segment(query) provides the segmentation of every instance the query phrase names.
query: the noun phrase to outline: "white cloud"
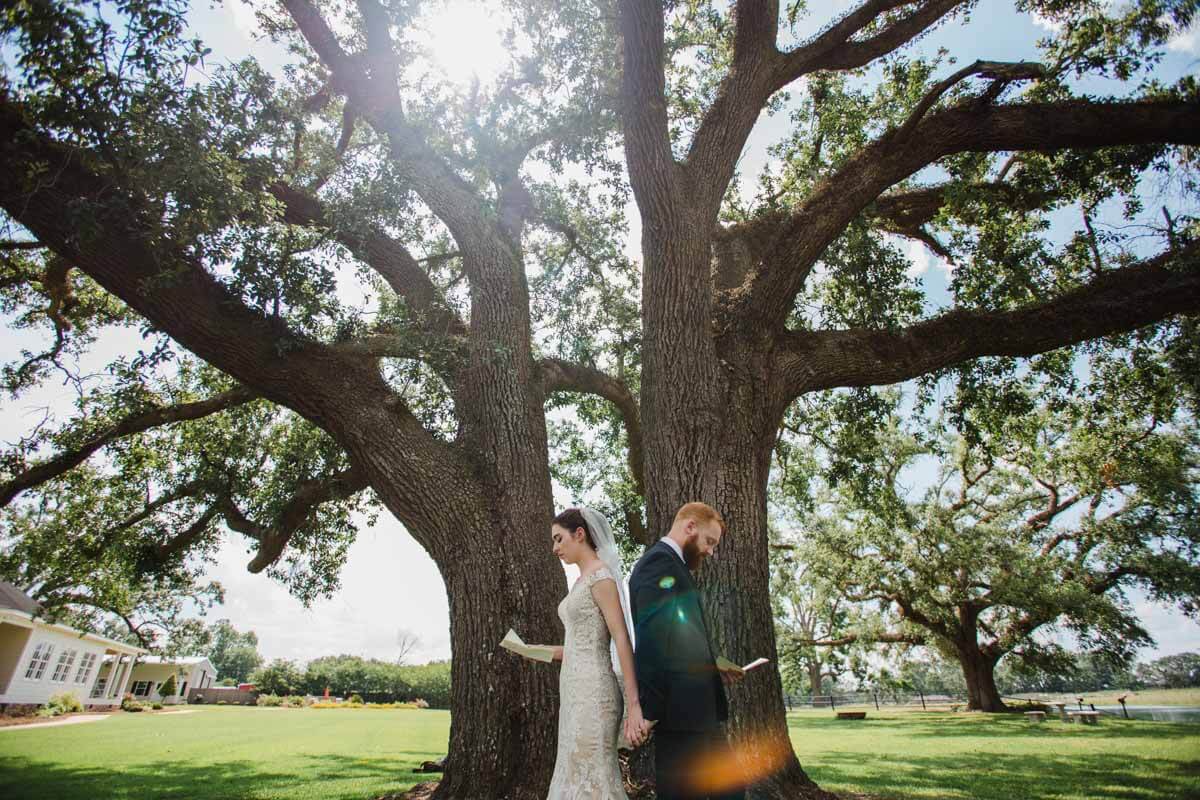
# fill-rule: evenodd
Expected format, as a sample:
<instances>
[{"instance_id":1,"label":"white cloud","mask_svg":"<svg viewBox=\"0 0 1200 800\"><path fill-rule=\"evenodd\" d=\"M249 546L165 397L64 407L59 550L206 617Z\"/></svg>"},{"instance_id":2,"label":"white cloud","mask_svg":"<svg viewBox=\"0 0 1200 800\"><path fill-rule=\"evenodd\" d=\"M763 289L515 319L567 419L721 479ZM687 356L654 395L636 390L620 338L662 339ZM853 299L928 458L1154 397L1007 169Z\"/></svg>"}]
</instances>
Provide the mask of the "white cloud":
<instances>
[{"instance_id":1,"label":"white cloud","mask_svg":"<svg viewBox=\"0 0 1200 800\"><path fill-rule=\"evenodd\" d=\"M954 271L954 265L931 251L926 245L916 239L907 239L906 253L910 263L907 273L909 277L918 277L928 272L930 268L936 268L949 275Z\"/></svg>"},{"instance_id":2,"label":"white cloud","mask_svg":"<svg viewBox=\"0 0 1200 800\"><path fill-rule=\"evenodd\" d=\"M1196 54L1200 54L1200 23L1195 23L1185 29L1175 30L1167 43L1167 47L1170 51Z\"/></svg>"},{"instance_id":3,"label":"white cloud","mask_svg":"<svg viewBox=\"0 0 1200 800\"><path fill-rule=\"evenodd\" d=\"M909 240L907 248L907 254L910 264L907 273L909 277L917 277L928 271L931 266L932 258L927 248L921 243L915 240Z\"/></svg>"},{"instance_id":4,"label":"white cloud","mask_svg":"<svg viewBox=\"0 0 1200 800\"><path fill-rule=\"evenodd\" d=\"M261 34L255 14L255 9L248 0L227 0L224 4L234 27L249 40L254 40Z\"/></svg>"},{"instance_id":5,"label":"white cloud","mask_svg":"<svg viewBox=\"0 0 1200 800\"><path fill-rule=\"evenodd\" d=\"M1038 27L1055 34L1060 33L1064 26L1063 23L1045 16L1036 11L1031 13L1031 17L1034 24Z\"/></svg>"}]
</instances>

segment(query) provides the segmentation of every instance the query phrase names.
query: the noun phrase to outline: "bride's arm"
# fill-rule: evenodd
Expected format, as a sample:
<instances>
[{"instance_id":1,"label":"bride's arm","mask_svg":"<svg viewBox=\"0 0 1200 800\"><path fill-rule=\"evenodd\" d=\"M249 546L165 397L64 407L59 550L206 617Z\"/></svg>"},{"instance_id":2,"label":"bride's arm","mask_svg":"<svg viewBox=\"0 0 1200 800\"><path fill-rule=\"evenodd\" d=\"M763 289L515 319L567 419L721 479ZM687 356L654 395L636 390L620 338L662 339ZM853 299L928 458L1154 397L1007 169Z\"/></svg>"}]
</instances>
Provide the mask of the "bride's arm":
<instances>
[{"instance_id":1,"label":"bride's arm","mask_svg":"<svg viewBox=\"0 0 1200 800\"><path fill-rule=\"evenodd\" d=\"M627 716L633 718L636 713L637 724L641 724L641 710L633 651L615 582L610 579L596 581L592 588L593 597L601 610L614 643L624 679L625 700Z\"/></svg>"}]
</instances>

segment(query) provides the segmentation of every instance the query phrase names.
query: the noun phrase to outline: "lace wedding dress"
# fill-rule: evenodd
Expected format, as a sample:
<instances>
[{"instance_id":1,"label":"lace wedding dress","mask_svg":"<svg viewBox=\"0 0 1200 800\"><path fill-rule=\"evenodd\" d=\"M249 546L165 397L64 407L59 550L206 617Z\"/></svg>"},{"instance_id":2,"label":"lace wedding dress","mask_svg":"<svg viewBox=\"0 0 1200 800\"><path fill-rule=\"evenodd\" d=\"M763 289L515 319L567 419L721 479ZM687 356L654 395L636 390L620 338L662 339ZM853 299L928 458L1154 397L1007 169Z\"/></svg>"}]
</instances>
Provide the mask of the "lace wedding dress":
<instances>
[{"instance_id":1,"label":"lace wedding dress","mask_svg":"<svg viewBox=\"0 0 1200 800\"><path fill-rule=\"evenodd\" d=\"M560 677L560 707L557 758L548 800L627 800L617 757L618 736L623 714L623 698L610 653L610 636L603 614L592 596L591 587L601 580L615 580L608 568L601 568L579 579L559 606L558 613L565 627L564 653Z\"/></svg>"}]
</instances>

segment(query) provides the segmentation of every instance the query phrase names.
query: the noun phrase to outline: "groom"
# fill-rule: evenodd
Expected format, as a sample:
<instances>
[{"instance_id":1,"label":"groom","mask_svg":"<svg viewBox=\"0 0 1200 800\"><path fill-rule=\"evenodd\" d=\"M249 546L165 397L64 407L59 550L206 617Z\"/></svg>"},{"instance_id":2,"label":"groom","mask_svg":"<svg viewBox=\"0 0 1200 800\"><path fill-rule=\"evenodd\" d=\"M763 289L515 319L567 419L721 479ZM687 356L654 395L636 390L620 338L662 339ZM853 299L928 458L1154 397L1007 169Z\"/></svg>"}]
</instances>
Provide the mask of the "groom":
<instances>
[{"instance_id":1,"label":"groom","mask_svg":"<svg viewBox=\"0 0 1200 800\"><path fill-rule=\"evenodd\" d=\"M644 554L634 567L629 583L631 610L635 628L635 664L644 719L658 722L654 730L657 797L663 800L714 798L733 800L745 797L742 787L730 792L726 786L721 793L713 793L712 779L737 770L737 759L730 750L722 725L729 715L724 683L734 681L736 676L718 671L698 591L691 575L715 551L725 531L725 522L717 510L703 503L687 503L677 512L670 532Z\"/></svg>"}]
</instances>

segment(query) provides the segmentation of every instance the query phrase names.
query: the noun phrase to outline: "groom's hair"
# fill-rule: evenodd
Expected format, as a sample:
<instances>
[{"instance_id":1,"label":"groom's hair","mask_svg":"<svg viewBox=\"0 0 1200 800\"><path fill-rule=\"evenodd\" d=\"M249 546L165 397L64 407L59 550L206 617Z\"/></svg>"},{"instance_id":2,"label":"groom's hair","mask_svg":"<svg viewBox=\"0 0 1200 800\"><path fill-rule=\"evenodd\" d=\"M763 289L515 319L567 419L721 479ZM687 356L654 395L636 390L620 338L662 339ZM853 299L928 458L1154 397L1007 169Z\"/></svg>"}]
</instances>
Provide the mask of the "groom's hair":
<instances>
[{"instance_id":1,"label":"groom's hair","mask_svg":"<svg viewBox=\"0 0 1200 800\"><path fill-rule=\"evenodd\" d=\"M674 524L680 524L692 519L701 524L717 523L720 527L723 535L727 530L727 525L721 514L714 508L703 502L690 502L681 507L677 512L674 519Z\"/></svg>"},{"instance_id":2,"label":"groom's hair","mask_svg":"<svg viewBox=\"0 0 1200 800\"><path fill-rule=\"evenodd\" d=\"M557 515L552 521L552 525L557 524L572 533L579 528L584 530L587 543L595 551L597 548L590 529L582 512L577 508L568 508Z\"/></svg>"}]
</instances>

